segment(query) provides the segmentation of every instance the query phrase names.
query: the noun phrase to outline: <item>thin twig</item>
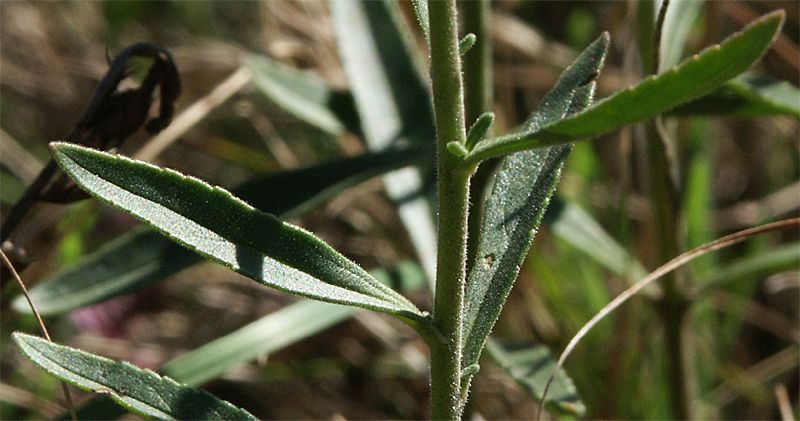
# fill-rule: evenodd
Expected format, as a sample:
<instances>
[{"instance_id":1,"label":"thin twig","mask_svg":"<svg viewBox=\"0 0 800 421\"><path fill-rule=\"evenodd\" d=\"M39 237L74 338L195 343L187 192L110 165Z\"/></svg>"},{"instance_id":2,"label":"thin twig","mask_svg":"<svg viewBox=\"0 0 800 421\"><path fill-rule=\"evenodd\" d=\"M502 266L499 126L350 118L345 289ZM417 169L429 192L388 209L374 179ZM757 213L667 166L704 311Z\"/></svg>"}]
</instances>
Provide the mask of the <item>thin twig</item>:
<instances>
[{"instance_id":1,"label":"thin twig","mask_svg":"<svg viewBox=\"0 0 800 421\"><path fill-rule=\"evenodd\" d=\"M44 322L37 308L32 301L25 285L15 268L4 252L0 248L0 257L2 257L3 263L8 267L16 281L17 281L36 319L43 334L48 341L52 342L51 338ZM64 381L60 381L61 385L72 420L76 421L77 417L71 395L66 383Z\"/></svg>"},{"instance_id":2,"label":"thin twig","mask_svg":"<svg viewBox=\"0 0 800 421\"><path fill-rule=\"evenodd\" d=\"M676 269L705 254L734 245L748 238L759 234L791 228L800 228L800 218L794 218L763 225L734 233L686 252L671 260L654 271L620 294L602 309L583 326L568 343L558 360L557 364L549 378L544 389L537 416L537 421L541 417L549 388L555 376L562 367L564 363L583 337L603 319L629 299L635 295L648 285Z\"/></svg>"},{"instance_id":3,"label":"thin twig","mask_svg":"<svg viewBox=\"0 0 800 421\"><path fill-rule=\"evenodd\" d=\"M34 156L23 147L10 135L0 127L0 148L3 152L0 156L0 162L25 183L32 183L36 178L43 167L39 159Z\"/></svg>"}]
</instances>

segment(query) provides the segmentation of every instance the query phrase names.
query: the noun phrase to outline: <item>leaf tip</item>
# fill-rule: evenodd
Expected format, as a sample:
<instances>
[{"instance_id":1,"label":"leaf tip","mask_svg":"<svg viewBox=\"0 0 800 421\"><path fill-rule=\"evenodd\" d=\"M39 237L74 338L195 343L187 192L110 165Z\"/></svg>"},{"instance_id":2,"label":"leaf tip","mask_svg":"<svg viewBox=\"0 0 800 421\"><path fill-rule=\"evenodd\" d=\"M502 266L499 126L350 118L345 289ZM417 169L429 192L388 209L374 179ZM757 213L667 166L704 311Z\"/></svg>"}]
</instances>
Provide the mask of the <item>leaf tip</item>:
<instances>
[{"instance_id":1,"label":"leaf tip","mask_svg":"<svg viewBox=\"0 0 800 421\"><path fill-rule=\"evenodd\" d=\"M760 26L762 25L772 27L774 31L773 42L775 37L778 35L785 21L786 13L784 9L777 9L758 18L745 27L741 32L745 32L755 26Z\"/></svg>"},{"instance_id":2,"label":"leaf tip","mask_svg":"<svg viewBox=\"0 0 800 421\"><path fill-rule=\"evenodd\" d=\"M50 149L54 154L59 153L60 153L60 151L66 147L68 147L69 143L65 141L53 141L48 144L48 145Z\"/></svg>"},{"instance_id":3,"label":"leaf tip","mask_svg":"<svg viewBox=\"0 0 800 421\"><path fill-rule=\"evenodd\" d=\"M30 342L41 338L28 334L20 332L13 332L11 336L18 348L22 349L24 351L25 348L30 346Z\"/></svg>"},{"instance_id":4,"label":"leaf tip","mask_svg":"<svg viewBox=\"0 0 800 421\"><path fill-rule=\"evenodd\" d=\"M459 45L458 47L459 51L459 55L463 57L474 45L476 41L477 37L474 33L468 33L459 41Z\"/></svg>"},{"instance_id":5,"label":"leaf tip","mask_svg":"<svg viewBox=\"0 0 800 421\"><path fill-rule=\"evenodd\" d=\"M485 112L479 116L468 131L465 146L467 151L471 151L477 143L485 138L494 120L494 113L490 112Z\"/></svg>"},{"instance_id":6,"label":"leaf tip","mask_svg":"<svg viewBox=\"0 0 800 421\"><path fill-rule=\"evenodd\" d=\"M447 143L446 147L449 152L456 157L462 159L466 156L468 152L464 145L459 142L452 141L452 142Z\"/></svg>"},{"instance_id":7,"label":"leaf tip","mask_svg":"<svg viewBox=\"0 0 800 421\"><path fill-rule=\"evenodd\" d=\"M65 168L63 164L65 160L69 159L69 153L83 148L75 144L67 141L54 141L49 143L49 147L51 151L53 157L58 164L63 168Z\"/></svg>"}]
</instances>

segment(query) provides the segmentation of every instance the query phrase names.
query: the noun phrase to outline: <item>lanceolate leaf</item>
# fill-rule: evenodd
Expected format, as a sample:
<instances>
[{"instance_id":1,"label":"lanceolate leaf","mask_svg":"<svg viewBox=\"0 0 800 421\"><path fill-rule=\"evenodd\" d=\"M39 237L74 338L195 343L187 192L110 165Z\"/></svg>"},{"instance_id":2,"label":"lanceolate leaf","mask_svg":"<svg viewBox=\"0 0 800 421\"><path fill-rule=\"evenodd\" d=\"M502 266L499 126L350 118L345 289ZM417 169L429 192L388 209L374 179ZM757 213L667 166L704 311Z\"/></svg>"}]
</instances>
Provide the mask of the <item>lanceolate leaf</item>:
<instances>
[{"instance_id":1,"label":"lanceolate leaf","mask_svg":"<svg viewBox=\"0 0 800 421\"><path fill-rule=\"evenodd\" d=\"M778 115L786 115L800 119L800 90L786 81L779 81L768 77L751 74L745 74L726 83L717 91L682 105L669 112L673 115L697 115L701 116L712 115L718 115L748 118Z\"/></svg>"},{"instance_id":2,"label":"lanceolate leaf","mask_svg":"<svg viewBox=\"0 0 800 421\"><path fill-rule=\"evenodd\" d=\"M282 65L262 56L252 55L247 57L246 63L253 73L252 79L255 87L274 102L300 119L323 130L335 135L341 134L346 128L358 127L356 114L352 96L348 93L335 91L329 88L322 79L314 76Z\"/></svg>"},{"instance_id":3,"label":"lanceolate leaf","mask_svg":"<svg viewBox=\"0 0 800 421\"><path fill-rule=\"evenodd\" d=\"M537 400L541 400L542 395L549 377L556 366L556 360L545 345L529 343L506 344L491 339L486 345L487 352L509 375L513 379ZM548 392L546 406L548 410L581 416L585 413L586 409L578 394L574 382L560 369Z\"/></svg>"},{"instance_id":4,"label":"lanceolate leaf","mask_svg":"<svg viewBox=\"0 0 800 421\"><path fill-rule=\"evenodd\" d=\"M49 342L41 338L14 332L13 338L19 347L31 361L58 378L84 389L111 396L116 402L130 410L141 415L158 419L178 419L257 420L251 414L211 395L182 385L169 378L160 376L152 371L140 369L126 362L118 362L79 350Z\"/></svg>"},{"instance_id":5,"label":"lanceolate leaf","mask_svg":"<svg viewBox=\"0 0 800 421\"><path fill-rule=\"evenodd\" d=\"M314 334L351 316L357 309L349 307L308 300L304 300L282 309L231 333L224 337L204 345L169 362L163 369L163 374L190 385L200 385L218 376L234 366L254 359L264 353L273 352L310 335Z\"/></svg>"},{"instance_id":6,"label":"lanceolate leaf","mask_svg":"<svg viewBox=\"0 0 800 421\"><path fill-rule=\"evenodd\" d=\"M601 101L584 111L544 127L538 127L534 130L526 130L487 140L478 144L465 160L469 162L476 162L492 157L523 150L584 140L658 115L686 102L710 93L748 68L761 57L773 41L783 22L785 13L780 11L768 14L749 25L742 31L730 37L721 44L710 48L666 72L646 79L636 86L619 92Z\"/></svg>"},{"instance_id":7,"label":"lanceolate leaf","mask_svg":"<svg viewBox=\"0 0 800 421\"><path fill-rule=\"evenodd\" d=\"M30 293L40 312L46 315L61 313L105 300L121 294L132 292L164 279L203 260L200 255L176 244L153 230L147 229L138 229L123 236L87 257L77 264L37 284ZM425 152L413 150L389 150L379 153L372 153L325 162L306 168L278 172L256 177L233 190L234 194L260 210L278 215L283 219L298 216L319 203L332 197L343 190L382 173L405 166L419 159ZM18 311L30 312L27 302L21 295L13 304Z\"/></svg>"},{"instance_id":8,"label":"lanceolate leaf","mask_svg":"<svg viewBox=\"0 0 800 421\"><path fill-rule=\"evenodd\" d=\"M610 236L596 220L577 204L571 203L565 206L552 225L553 233L563 241L582 251L598 263L605 267L618 276L628 280L632 283L646 276L647 272L642 265L621 246L614 238Z\"/></svg>"},{"instance_id":9,"label":"lanceolate leaf","mask_svg":"<svg viewBox=\"0 0 800 421\"><path fill-rule=\"evenodd\" d=\"M484 344L499 315L540 222L559 177L561 167L569 151L568 145L515 153L503 159L486 203L475 262L471 265L465 294L464 337L464 355L461 366L466 367L477 363ZM601 69L607 49L609 35L603 34L582 53L573 65L564 72L556 86L542 101L542 107L525 122L525 128L533 129L588 106L594 90L593 79Z\"/></svg>"},{"instance_id":10,"label":"lanceolate leaf","mask_svg":"<svg viewBox=\"0 0 800 421\"><path fill-rule=\"evenodd\" d=\"M408 31L402 31L396 3L385 0L373 1L341 0L330 3L340 53L359 115L365 140L370 150L379 151L393 145L429 148L432 159L435 134L430 93L416 66L416 62L405 36ZM384 180L389 197L397 203L400 216L429 278L433 279L435 269L436 233L431 206L424 193L424 180L431 175L432 163L427 161L414 168L409 168L386 175Z\"/></svg>"},{"instance_id":11,"label":"lanceolate leaf","mask_svg":"<svg viewBox=\"0 0 800 421\"><path fill-rule=\"evenodd\" d=\"M114 206L129 212L148 223L174 240L232 269L261 283L288 292L324 301L357 306L384 312L409 319L423 318L420 311L399 294L382 284L357 265L308 232L277 220L274 216L258 211L224 190L210 186L199 180L141 162L65 143L54 143L52 147L55 157L62 169L85 190Z\"/></svg>"},{"instance_id":12,"label":"lanceolate leaf","mask_svg":"<svg viewBox=\"0 0 800 421\"><path fill-rule=\"evenodd\" d=\"M276 351L336 324L352 316L358 309L352 307L336 305L310 300L303 300L283 308L237 330L178 357L167 363L161 373L188 385L196 386L215 378L232 367L253 360L260 355ZM418 266L407 262L390 271L380 270L370 272L385 283L396 277L405 287L415 287L414 282L424 277Z\"/></svg>"},{"instance_id":13,"label":"lanceolate leaf","mask_svg":"<svg viewBox=\"0 0 800 421\"><path fill-rule=\"evenodd\" d=\"M335 196L345 189L387 172L403 168L428 158L428 151L423 148L389 148L378 152L367 153L359 156L328 161L306 168L270 173L255 178L237 187L233 192L254 207L263 211L279 215L283 218L291 218L301 215L313 207Z\"/></svg>"},{"instance_id":14,"label":"lanceolate leaf","mask_svg":"<svg viewBox=\"0 0 800 421\"><path fill-rule=\"evenodd\" d=\"M352 307L335 305L311 300L304 300L283 308L228 334L180 356L167 363L161 373L179 382L193 387L198 386L216 377L234 366L251 361L260 355L276 351L336 324L352 316L358 309ZM410 262L403 262L391 270L378 269L370 272L378 279L404 292L425 287L424 275L420 266ZM115 405L109 406L108 400L98 397L77 409L78 419L115 419L122 415L120 408Z\"/></svg>"},{"instance_id":15,"label":"lanceolate leaf","mask_svg":"<svg viewBox=\"0 0 800 421\"><path fill-rule=\"evenodd\" d=\"M170 276L201 261L202 257L172 242L153 230L139 228L116 239L74 265L39 283L29 291L30 296L42 315L52 315L66 312L120 295L136 291ZM30 313L31 310L23 295L13 301L13 306L17 311Z\"/></svg>"}]
</instances>

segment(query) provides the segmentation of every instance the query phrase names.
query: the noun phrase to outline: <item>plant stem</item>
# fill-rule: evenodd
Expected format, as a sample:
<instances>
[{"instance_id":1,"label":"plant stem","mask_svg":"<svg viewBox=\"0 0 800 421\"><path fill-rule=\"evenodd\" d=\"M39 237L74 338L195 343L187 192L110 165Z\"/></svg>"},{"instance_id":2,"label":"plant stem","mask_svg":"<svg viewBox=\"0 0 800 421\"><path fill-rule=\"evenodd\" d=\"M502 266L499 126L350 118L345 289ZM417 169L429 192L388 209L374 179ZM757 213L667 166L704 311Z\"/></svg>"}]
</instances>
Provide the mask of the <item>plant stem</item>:
<instances>
[{"instance_id":1,"label":"plant stem","mask_svg":"<svg viewBox=\"0 0 800 421\"><path fill-rule=\"evenodd\" d=\"M462 34L471 33L476 34L476 42L467 54L463 58L465 98L465 108L466 126L470 125L483 113L492 109L493 97L492 52L490 37L489 23L491 7L489 0L464 0L459 3L463 22ZM491 177L497 160L483 163L471 180L470 197L474 198L468 222L469 238L476 239L480 228L482 214L481 210L482 202L481 198ZM473 242L468 242L467 262L472 262L478 246Z\"/></svg>"},{"instance_id":2,"label":"plant stem","mask_svg":"<svg viewBox=\"0 0 800 421\"><path fill-rule=\"evenodd\" d=\"M672 178L671 170L677 171L677 158L668 154L669 140L663 130L659 116L647 122L644 126L648 171L648 189L650 202L652 207L656 230L658 265L680 254L681 248L678 235L679 203L676 181ZM690 396L691 385L689 365L684 330L685 322L689 312L690 304L676 277L682 273L674 273L664 277L663 283L664 295L655 303L664 329L664 345L668 361L667 368L667 381L672 394L670 398L673 419L691 419ZM644 73L651 74L658 74L662 30L669 0L664 0L655 21L649 20L650 28L641 27L640 42ZM645 7L645 13L639 13L642 19L652 19L653 14L652 3L642 2Z\"/></svg>"},{"instance_id":3,"label":"plant stem","mask_svg":"<svg viewBox=\"0 0 800 421\"><path fill-rule=\"evenodd\" d=\"M486 0L467 0L460 2L463 24L463 34L472 33L476 35L476 42L463 59L465 98L465 113L467 125L471 125L482 113L491 110L493 94L493 84L490 35L489 28L490 2Z\"/></svg>"},{"instance_id":4,"label":"plant stem","mask_svg":"<svg viewBox=\"0 0 800 421\"><path fill-rule=\"evenodd\" d=\"M455 0L429 2L429 13L431 52L431 70L437 139L438 199L438 239L436 285L433 320L442 338L430 342L431 358L431 418L455 420L460 418L460 391L462 315L465 280L465 268L469 181L471 171L461 165L462 161L447 150L447 143L453 141L463 143L465 139L465 130L460 58L458 48L457 17Z\"/></svg>"}]
</instances>

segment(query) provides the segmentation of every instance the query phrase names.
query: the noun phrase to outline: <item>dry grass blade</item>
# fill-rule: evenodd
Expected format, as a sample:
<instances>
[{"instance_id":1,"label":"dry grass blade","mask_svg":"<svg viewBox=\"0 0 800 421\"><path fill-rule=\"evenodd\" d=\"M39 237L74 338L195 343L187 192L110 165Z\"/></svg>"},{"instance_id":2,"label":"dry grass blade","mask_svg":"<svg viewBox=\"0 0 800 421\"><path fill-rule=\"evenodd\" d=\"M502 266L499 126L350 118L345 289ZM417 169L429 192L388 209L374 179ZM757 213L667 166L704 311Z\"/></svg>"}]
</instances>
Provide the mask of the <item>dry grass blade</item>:
<instances>
[{"instance_id":1,"label":"dry grass blade","mask_svg":"<svg viewBox=\"0 0 800 421\"><path fill-rule=\"evenodd\" d=\"M245 67L240 67L220 84L210 93L197 101L175 118L170 125L149 141L134 157L140 160L151 161L187 131L201 120L213 110L219 106L249 83L252 76L250 69Z\"/></svg>"},{"instance_id":2,"label":"dry grass blade","mask_svg":"<svg viewBox=\"0 0 800 421\"><path fill-rule=\"evenodd\" d=\"M792 410L791 403L786 387L782 384L776 385L774 390L780 411L782 421L790 421L794 420L793 412Z\"/></svg>"},{"instance_id":3,"label":"dry grass blade","mask_svg":"<svg viewBox=\"0 0 800 421\"><path fill-rule=\"evenodd\" d=\"M31 184L36 178L43 167L42 163L22 146L4 130L0 127L0 149L4 152L0 156L0 162L14 174L27 184Z\"/></svg>"},{"instance_id":4,"label":"dry grass blade","mask_svg":"<svg viewBox=\"0 0 800 421\"><path fill-rule=\"evenodd\" d=\"M780 351L744 369L736 370L733 375L727 374L723 374L723 381L719 386L709 393L709 401L714 402L718 407L723 408L732 404L735 400L743 395L743 389L739 383L741 379L749 379L746 381L757 384L763 384L785 373L796 373L800 360L800 353L797 344L791 344Z\"/></svg>"},{"instance_id":5,"label":"dry grass blade","mask_svg":"<svg viewBox=\"0 0 800 421\"><path fill-rule=\"evenodd\" d=\"M44 336L48 341L52 342L48 331L40 314L31 299L24 283L11 262L4 252L0 249L0 256L5 264L11 272L13 276L18 283L30 307L36 318ZM77 420L73 402L67 385L62 381L60 382L72 420Z\"/></svg>"},{"instance_id":6,"label":"dry grass blade","mask_svg":"<svg viewBox=\"0 0 800 421\"><path fill-rule=\"evenodd\" d=\"M546 399L548 390L556 374L561 368L566 360L583 337L603 319L629 299L635 295L648 285L670 272L701 256L714 251L734 245L748 238L759 234L791 228L800 227L800 218L792 218L748 229L734 233L681 254L655 270L619 295L602 309L579 330L569 342L560 356L556 366L548 379L542 397L536 419L540 419Z\"/></svg>"}]
</instances>

